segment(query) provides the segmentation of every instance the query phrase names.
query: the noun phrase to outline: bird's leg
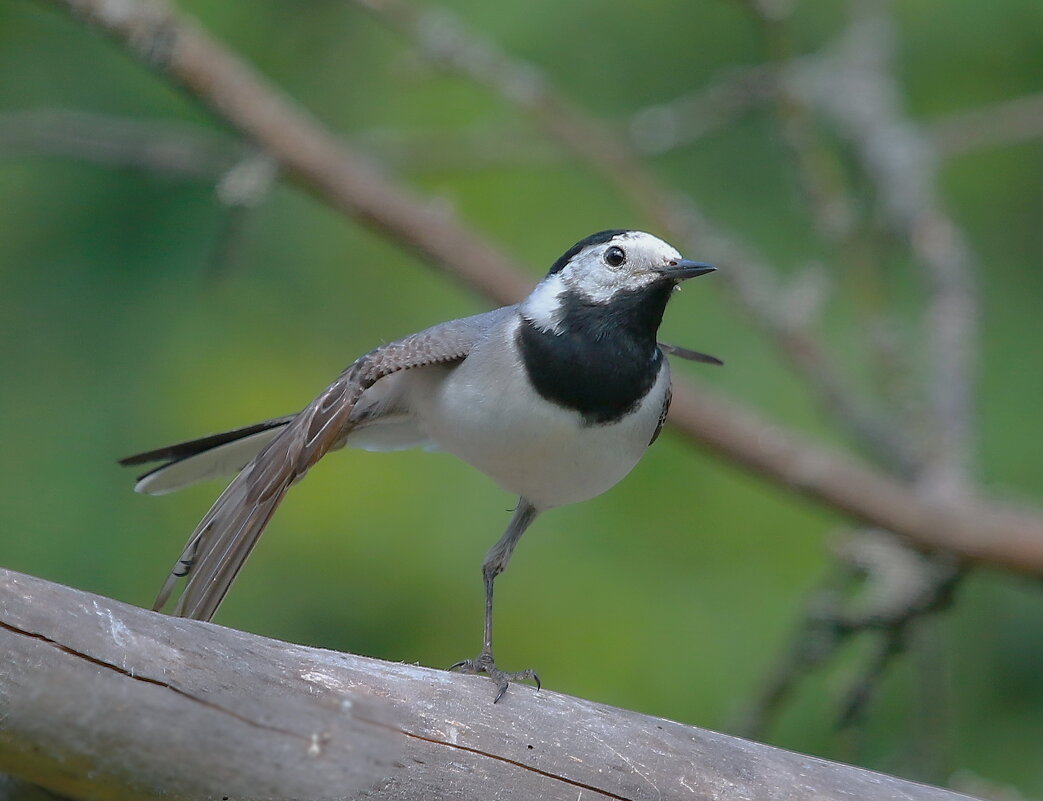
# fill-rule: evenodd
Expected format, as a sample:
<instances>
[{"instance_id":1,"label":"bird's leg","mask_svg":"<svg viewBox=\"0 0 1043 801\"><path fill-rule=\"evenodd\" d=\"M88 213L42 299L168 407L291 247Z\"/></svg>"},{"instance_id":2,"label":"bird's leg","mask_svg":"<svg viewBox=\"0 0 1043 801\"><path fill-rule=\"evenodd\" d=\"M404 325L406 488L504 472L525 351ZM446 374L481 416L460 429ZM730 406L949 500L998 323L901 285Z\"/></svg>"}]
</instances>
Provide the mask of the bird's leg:
<instances>
[{"instance_id":1,"label":"bird's leg","mask_svg":"<svg viewBox=\"0 0 1043 801\"><path fill-rule=\"evenodd\" d=\"M484 673L495 681L497 688L494 704L503 697L511 681L525 680L534 681L539 689L540 683L538 675L531 669L515 672L505 672L496 667L493 652L493 637L492 632L494 580L505 569L519 539L539 513L525 498L521 498L503 535L486 555L482 568L485 591L485 610L483 643L481 653L474 659L463 660L453 665L450 669L470 673Z\"/></svg>"}]
</instances>

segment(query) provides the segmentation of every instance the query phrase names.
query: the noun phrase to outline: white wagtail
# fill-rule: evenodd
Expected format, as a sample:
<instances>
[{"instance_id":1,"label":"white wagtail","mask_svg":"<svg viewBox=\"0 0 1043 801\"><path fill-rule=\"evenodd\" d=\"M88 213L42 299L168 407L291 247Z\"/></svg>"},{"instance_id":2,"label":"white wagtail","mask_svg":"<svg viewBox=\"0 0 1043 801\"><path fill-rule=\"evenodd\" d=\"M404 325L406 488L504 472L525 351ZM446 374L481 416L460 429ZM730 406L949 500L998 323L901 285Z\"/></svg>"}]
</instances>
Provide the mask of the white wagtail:
<instances>
[{"instance_id":1,"label":"white wagtail","mask_svg":"<svg viewBox=\"0 0 1043 801\"><path fill-rule=\"evenodd\" d=\"M610 229L585 238L564 253L524 302L481 314L449 321L382 346L360 357L300 413L128 457L120 462L127 465L165 460L137 481L136 491L159 495L205 479L240 472L198 524L153 606L162 609L179 578L189 577L174 613L209 620L287 491L327 452L347 446L373 450L392 450L424 445L451 452L521 497L505 532L487 554L482 567L485 590L484 638L480 655L452 666L466 672L485 673L496 682L499 701L511 680L540 680L532 669L510 674L497 668L493 657L492 620L494 578L506 568L518 540L542 510L594 498L622 480L660 433L671 399L670 370L663 351L698 361L721 363L703 354L657 343L656 335L668 300L681 281L710 272L714 267L685 259L671 246L648 233Z\"/></svg>"}]
</instances>

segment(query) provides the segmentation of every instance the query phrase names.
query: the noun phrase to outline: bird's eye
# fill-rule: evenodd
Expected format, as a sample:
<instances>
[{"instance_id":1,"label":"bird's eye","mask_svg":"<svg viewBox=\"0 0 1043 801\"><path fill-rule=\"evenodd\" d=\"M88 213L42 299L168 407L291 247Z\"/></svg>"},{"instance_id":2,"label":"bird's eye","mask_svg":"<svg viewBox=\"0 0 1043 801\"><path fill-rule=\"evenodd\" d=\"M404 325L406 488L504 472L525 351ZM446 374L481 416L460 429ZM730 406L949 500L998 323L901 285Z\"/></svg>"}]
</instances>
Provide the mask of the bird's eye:
<instances>
[{"instance_id":1,"label":"bird's eye","mask_svg":"<svg viewBox=\"0 0 1043 801\"><path fill-rule=\"evenodd\" d=\"M605 251L604 258L605 263L610 267L617 268L626 262L626 254L620 247L612 246Z\"/></svg>"}]
</instances>

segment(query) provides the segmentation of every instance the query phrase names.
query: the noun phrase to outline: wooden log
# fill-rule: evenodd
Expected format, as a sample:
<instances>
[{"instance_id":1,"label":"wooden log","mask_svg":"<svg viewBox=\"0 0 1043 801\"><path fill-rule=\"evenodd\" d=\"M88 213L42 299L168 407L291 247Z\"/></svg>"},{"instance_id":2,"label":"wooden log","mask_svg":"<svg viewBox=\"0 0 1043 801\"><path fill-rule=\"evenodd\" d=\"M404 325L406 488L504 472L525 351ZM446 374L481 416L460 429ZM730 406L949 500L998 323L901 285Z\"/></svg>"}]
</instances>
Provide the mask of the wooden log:
<instances>
[{"instance_id":1,"label":"wooden log","mask_svg":"<svg viewBox=\"0 0 1043 801\"><path fill-rule=\"evenodd\" d=\"M499 704L492 704L493 686L487 679L289 644L207 623L174 618L0 568L0 771L10 776L0 783L0 801L25 797L31 784L65 796L86 799L496 799L503 801L602 799L773 799L955 801L963 795L552 692L515 684Z\"/></svg>"}]
</instances>

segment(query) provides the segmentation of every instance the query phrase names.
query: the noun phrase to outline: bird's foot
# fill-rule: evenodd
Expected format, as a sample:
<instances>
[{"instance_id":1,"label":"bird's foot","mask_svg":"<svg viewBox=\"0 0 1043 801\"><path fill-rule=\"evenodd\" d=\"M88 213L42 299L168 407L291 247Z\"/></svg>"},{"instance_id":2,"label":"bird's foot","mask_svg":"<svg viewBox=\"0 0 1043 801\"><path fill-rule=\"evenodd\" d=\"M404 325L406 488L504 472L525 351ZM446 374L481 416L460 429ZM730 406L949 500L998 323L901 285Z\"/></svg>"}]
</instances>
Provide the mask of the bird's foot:
<instances>
[{"instance_id":1,"label":"bird's foot","mask_svg":"<svg viewBox=\"0 0 1043 801\"><path fill-rule=\"evenodd\" d=\"M498 702L504 696L510 683L514 681L534 681L537 691L542 687L539 677L535 671L531 669L514 672L506 672L496 667L492 653L482 653L476 658L463 660L453 665L448 669L470 674L484 673L494 681L497 687L493 703Z\"/></svg>"}]
</instances>

